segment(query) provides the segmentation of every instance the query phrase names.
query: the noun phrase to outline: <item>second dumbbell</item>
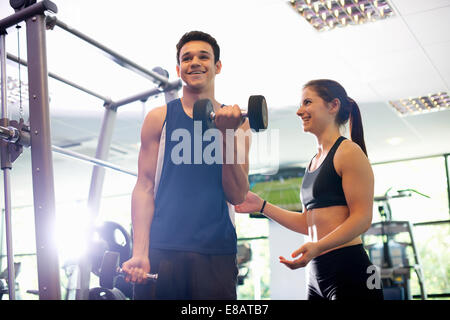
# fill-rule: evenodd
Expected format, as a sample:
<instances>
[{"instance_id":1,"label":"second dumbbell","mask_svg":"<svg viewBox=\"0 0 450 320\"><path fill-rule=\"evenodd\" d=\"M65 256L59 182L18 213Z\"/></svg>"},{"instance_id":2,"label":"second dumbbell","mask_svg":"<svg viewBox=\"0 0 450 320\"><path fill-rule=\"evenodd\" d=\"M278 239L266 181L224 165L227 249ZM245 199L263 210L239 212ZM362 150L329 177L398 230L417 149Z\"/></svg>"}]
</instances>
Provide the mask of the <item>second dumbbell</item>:
<instances>
[{"instance_id":1,"label":"second dumbbell","mask_svg":"<svg viewBox=\"0 0 450 320\"><path fill-rule=\"evenodd\" d=\"M252 129L258 132L261 130L267 129L268 123L268 115L267 104L264 96L260 95L254 95L249 98L247 111L241 110L242 114L242 117L246 117L249 118L250 126ZM194 121L201 121L205 125L207 129L215 128L215 117L214 108L211 100L207 99L201 99L196 101L194 105L193 116Z\"/></svg>"},{"instance_id":2,"label":"second dumbbell","mask_svg":"<svg viewBox=\"0 0 450 320\"><path fill-rule=\"evenodd\" d=\"M104 288L113 289L115 286L115 278L118 276L125 276L126 274L119 266L119 261L120 257L119 253L111 251L106 251L103 258L99 274L100 286ZM147 274L145 279L156 281L158 278L158 274Z\"/></svg>"}]
</instances>

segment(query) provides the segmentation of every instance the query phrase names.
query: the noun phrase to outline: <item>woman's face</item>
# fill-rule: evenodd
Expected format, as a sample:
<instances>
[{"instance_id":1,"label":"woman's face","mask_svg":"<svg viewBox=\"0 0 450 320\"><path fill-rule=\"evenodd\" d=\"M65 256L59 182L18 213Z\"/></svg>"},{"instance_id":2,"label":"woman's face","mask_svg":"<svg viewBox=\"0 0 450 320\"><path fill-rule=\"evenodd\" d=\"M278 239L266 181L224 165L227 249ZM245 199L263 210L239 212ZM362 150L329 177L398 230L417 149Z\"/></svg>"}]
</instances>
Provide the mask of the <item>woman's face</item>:
<instances>
[{"instance_id":1,"label":"woman's face","mask_svg":"<svg viewBox=\"0 0 450 320\"><path fill-rule=\"evenodd\" d=\"M330 122L334 122L336 111L333 107L334 102L328 103L319 96L316 91L309 87L303 88L300 107L297 111L297 115L302 119L304 132L309 132L315 134L317 134L324 130L330 123Z\"/></svg>"}]
</instances>

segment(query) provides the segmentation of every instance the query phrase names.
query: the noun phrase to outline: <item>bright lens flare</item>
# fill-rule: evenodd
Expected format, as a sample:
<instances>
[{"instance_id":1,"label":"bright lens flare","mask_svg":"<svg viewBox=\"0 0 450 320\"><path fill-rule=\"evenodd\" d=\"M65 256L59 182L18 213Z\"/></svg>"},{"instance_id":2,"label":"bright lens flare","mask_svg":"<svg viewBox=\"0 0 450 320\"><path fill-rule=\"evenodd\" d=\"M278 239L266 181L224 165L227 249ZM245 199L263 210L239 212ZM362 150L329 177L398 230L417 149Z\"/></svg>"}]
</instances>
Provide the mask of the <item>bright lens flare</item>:
<instances>
[{"instance_id":1,"label":"bright lens flare","mask_svg":"<svg viewBox=\"0 0 450 320\"><path fill-rule=\"evenodd\" d=\"M57 207L56 229L55 236L55 240L58 250L61 262L64 264L76 263L82 257L87 253L88 244L87 243L87 234L89 222L89 216L88 211L85 206L78 204L69 204L65 205L61 205Z\"/></svg>"}]
</instances>

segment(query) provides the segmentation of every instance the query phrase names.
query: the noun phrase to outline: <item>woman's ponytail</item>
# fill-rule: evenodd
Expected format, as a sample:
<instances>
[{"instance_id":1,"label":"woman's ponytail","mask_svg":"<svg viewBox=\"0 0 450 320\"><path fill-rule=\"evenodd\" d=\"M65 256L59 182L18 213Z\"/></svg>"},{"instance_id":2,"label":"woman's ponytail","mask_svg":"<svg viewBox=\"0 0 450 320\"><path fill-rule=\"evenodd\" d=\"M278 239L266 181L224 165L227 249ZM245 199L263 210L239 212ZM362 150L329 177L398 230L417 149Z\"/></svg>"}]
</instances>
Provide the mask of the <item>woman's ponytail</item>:
<instances>
[{"instance_id":1,"label":"woman's ponytail","mask_svg":"<svg viewBox=\"0 0 450 320\"><path fill-rule=\"evenodd\" d=\"M367 150L365 145L363 127L362 123L362 119L359 107L356 102L352 99L347 97L347 99L350 105L349 130L350 129L351 140L359 145L364 153L365 153L367 157Z\"/></svg>"},{"instance_id":2,"label":"woman's ponytail","mask_svg":"<svg viewBox=\"0 0 450 320\"><path fill-rule=\"evenodd\" d=\"M344 88L336 81L328 79L319 79L317 80L312 80L305 84L303 88L312 87L316 92L324 101L329 102L333 101L333 99L339 99L341 106L336 117L336 123L340 126L344 126L349 121L349 125L351 140L359 145L367 157L367 150L365 145L361 115L360 110L357 104L353 99L349 98Z\"/></svg>"}]
</instances>

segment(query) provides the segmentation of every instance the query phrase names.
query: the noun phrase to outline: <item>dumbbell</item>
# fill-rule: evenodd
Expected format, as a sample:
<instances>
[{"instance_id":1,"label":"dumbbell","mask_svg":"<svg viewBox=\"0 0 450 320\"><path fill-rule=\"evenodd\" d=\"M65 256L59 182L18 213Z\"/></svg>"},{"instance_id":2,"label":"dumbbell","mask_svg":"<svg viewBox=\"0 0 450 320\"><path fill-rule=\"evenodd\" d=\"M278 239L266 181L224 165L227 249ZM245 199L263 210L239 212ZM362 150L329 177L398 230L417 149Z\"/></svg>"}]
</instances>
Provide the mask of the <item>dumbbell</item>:
<instances>
[{"instance_id":1,"label":"dumbbell","mask_svg":"<svg viewBox=\"0 0 450 320\"><path fill-rule=\"evenodd\" d=\"M106 251L104 255L99 273L100 286L109 289L113 289L115 285L115 278L118 276L125 276L127 275L119 266L120 253L111 251ZM158 279L158 274L146 274L145 279L155 281Z\"/></svg>"},{"instance_id":2,"label":"dumbbell","mask_svg":"<svg viewBox=\"0 0 450 320\"><path fill-rule=\"evenodd\" d=\"M268 115L267 104L264 96L260 95L254 95L249 97L248 106L247 111L241 109L242 117L246 117L249 118L250 126L253 129L258 132L267 128L268 124ZM215 127L215 115L213 105L210 99L201 99L194 102L193 117L194 121L201 121L205 125L206 129L210 129Z\"/></svg>"}]
</instances>

